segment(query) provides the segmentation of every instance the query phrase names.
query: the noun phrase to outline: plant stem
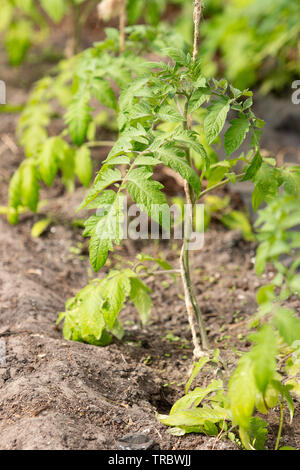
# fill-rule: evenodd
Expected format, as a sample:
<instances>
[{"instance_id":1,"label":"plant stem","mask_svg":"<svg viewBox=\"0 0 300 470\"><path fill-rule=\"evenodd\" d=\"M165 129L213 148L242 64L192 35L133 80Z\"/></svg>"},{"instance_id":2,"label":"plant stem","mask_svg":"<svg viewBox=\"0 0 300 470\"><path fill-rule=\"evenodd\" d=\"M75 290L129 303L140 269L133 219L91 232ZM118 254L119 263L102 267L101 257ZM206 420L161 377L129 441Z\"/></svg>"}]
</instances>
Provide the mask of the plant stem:
<instances>
[{"instance_id":1,"label":"plant stem","mask_svg":"<svg viewBox=\"0 0 300 470\"><path fill-rule=\"evenodd\" d=\"M116 144L115 143L114 141L90 141L92 142L88 142L87 145L89 147L112 147Z\"/></svg>"},{"instance_id":2,"label":"plant stem","mask_svg":"<svg viewBox=\"0 0 300 470\"><path fill-rule=\"evenodd\" d=\"M202 349L206 350L209 348L209 344L204 322L200 308L195 295L191 280L190 272L189 251L189 234L185 233L180 260L181 274L184 290L185 300L189 323L190 325L194 347L194 356L197 358L201 357L203 354L199 344L196 331L195 318L197 318L201 339ZM194 47L193 60L196 61L198 53L198 48L199 26L202 8L202 1L196 0L194 6L194 22L195 26L194 35ZM185 181L184 186L186 201L190 208L194 207L192 192L189 184ZM188 108L189 102L189 98L187 95L184 112L184 122L183 126L186 130L190 127L189 124ZM187 163L191 163L189 151L187 150L186 155ZM192 225L192 218L189 213L189 225Z\"/></svg>"},{"instance_id":3,"label":"plant stem","mask_svg":"<svg viewBox=\"0 0 300 470\"><path fill-rule=\"evenodd\" d=\"M197 59L198 55L198 50L199 32L199 28L202 10L202 0L195 0L194 3L194 42L193 59L194 63Z\"/></svg>"},{"instance_id":4,"label":"plant stem","mask_svg":"<svg viewBox=\"0 0 300 470\"><path fill-rule=\"evenodd\" d=\"M211 192L226 185L226 184L230 183L230 179L226 179L207 189L201 192L198 199L199 200L206 195ZM245 173L241 173L243 174L236 175L236 179L238 180L242 179L245 175Z\"/></svg>"},{"instance_id":5,"label":"plant stem","mask_svg":"<svg viewBox=\"0 0 300 470\"><path fill-rule=\"evenodd\" d=\"M283 423L284 414L283 413L283 403L284 402L280 401L280 421L278 433L277 439L276 441L275 450L278 450L282 433Z\"/></svg>"}]
</instances>

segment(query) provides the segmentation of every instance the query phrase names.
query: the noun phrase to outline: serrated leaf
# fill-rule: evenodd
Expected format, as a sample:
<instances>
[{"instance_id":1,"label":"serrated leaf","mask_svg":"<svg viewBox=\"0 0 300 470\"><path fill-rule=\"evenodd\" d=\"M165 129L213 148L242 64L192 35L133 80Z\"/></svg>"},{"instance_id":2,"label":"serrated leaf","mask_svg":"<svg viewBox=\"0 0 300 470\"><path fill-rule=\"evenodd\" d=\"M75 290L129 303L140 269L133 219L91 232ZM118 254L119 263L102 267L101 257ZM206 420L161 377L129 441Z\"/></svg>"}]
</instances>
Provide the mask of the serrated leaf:
<instances>
[{"instance_id":1,"label":"serrated leaf","mask_svg":"<svg viewBox=\"0 0 300 470\"><path fill-rule=\"evenodd\" d=\"M116 320L126 300L130 293L131 288L130 277L130 270L125 270L112 275L107 277L103 282L101 286L101 294L106 302L103 309L105 321L107 325L110 330L114 327Z\"/></svg>"},{"instance_id":2,"label":"serrated leaf","mask_svg":"<svg viewBox=\"0 0 300 470\"><path fill-rule=\"evenodd\" d=\"M78 208L77 211L85 208L93 201L97 198L98 194L102 192L104 189L121 180L122 176L121 172L117 169L112 169L108 166L104 165L98 174L96 178L93 186Z\"/></svg>"},{"instance_id":3,"label":"serrated leaf","mask_svg":"<svg viewBox=\"0 0 300 470\"><path fill-rule=\"evenodd\" d=\"M204 123L204 128L205 134L207 138L208 144L212 144L218 135L219 135L223 128L227 117L227 115L230 109L230 105L227 99L223 98L218 101L214 101L208 108L208 113L205 118Z\"/></svg>"},{"instance_id":4,"label":"serrated leaf","mask_svg":"<svg viewBox=\"0 0 300 470\"><path fill-rule=\"evenodd\" d=\"M107 81L101 78L95 78L92 85L92 94L96 97L99 102L106 106L115 110L117 109L117 103L114 91L113 90Z\"/></svg>"},{"instance_id":5,"label":"serrated leaf","mask_svg":"<svg viewBox=\"0 0 300 470\"><path fill-rule=\"evenodd\" d=\"M224 139L224 144L227 155L230 155L236 151L241 145L245 139L247 133L248 133L250 126L249 120L243 115L243 116L235 119L230 122L231 126L225 134Z\"/></svg>"},{"instance_id":6,"label":"serrated leaf","mask_svg":"<svg viewBox=\"0 0 300 470\"><path fill-rule=\"evenodd\" d=\"M199 88L195 90L189 101L188 109L188 113L191 113L195 111L201 107L203 103L204 103L209 100L210 96L210 92L209 88L208 88L202 87L204 88Z\"/></svg>"},{"instance_id":7,"label":"serrated leaf","mask_svg":"<svg viewBox=\"0 0 300 470\"><path fill-rule=\"evenodd\" d=\"M263 161L262 157L259 151L257 151L250 164L246 170L245 175L242 180L243 181L252 181L255 177L260 168L261 168Z\"/></svg>"},{"instance_id":8,"label":"serrated leaf","mask_svg":"<svg viewBox=\"0 0 300 470\"><path fill-rule=\"evenodd\" d=\"M133 200L138 204L141 209L146 211L149 216L158 223L162 224L161 211L163 205L167 205L167 201L165 196L160 190L164 187L158 182L151 179L152 173L145 167L140 167L129 172L127 176L127 182L126 186L129 193Z\"/></svg>"},{"instance_id":9,"label":"serrated leaf","mask_svg":"<svg viewBox=\"0 0 300 470\"><path fill-rule=\"evenodd\" d=\"M162 147L154 153L155 157L167 166L171 168L182 176L190 185L195 191L198 196L201 189L201 183L200 178L190 165L189 165L185 159L184 154L177 149L171 144Z\"/></svg>"},{"instance_id":10,"label":"serrated leaf","mask_svg":"<svg viewBox=\"0 0 300 470\"><path fill-rule=\"evenodd\" d=\"M92 108L88 104L90 97L89 93L83 93L83 95L79 92L74 96L65 116L65 121L68 126L70 134L72 141L75 145L80 146L84 143L87 133L90 122L92 121L91 114L90 115Z\"/></svg>"},{"instance_id":11,"label":"serrated leaf","mask_svg":"<svg viewBox=\"0 0 300 470\"><path fill-rule=\"evenodd\" d=\"M90 260L93 267L96 272L100 270L105 264L107 260L109 251L113 251L113 243L119 244L122 236L123 208L122 203L123 201L120 195L116 195L114 203L110 205L102 216L97 216L95 219L95 224L90 230L91 237L89 250L90 252Z\"/></svg>"}]
</instances>

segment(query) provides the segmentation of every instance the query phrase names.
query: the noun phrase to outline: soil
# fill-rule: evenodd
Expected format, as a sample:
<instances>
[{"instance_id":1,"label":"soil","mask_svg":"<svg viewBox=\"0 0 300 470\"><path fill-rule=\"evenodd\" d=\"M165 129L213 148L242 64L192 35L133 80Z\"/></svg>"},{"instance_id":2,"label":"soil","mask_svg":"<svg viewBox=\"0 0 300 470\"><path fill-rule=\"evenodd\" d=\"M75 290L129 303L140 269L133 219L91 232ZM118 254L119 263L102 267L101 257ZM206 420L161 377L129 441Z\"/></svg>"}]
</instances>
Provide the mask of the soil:
<instances>
[{"instance_id":1,"label":"soil","mask_svg":"<svg viewBox=\"0 0 300 470\"><path fill-rule=\"evenodd\" d=\"M141 326L133 306L129 304L120 315L127 332L122 342L115 340L109 347L101 348L64 340L60 329L55 324L59 312L63 311L65 301L83 287L93 275L88 260L86 243L82 238L81 231L72 225L75 209L83 197L85 191L78 186L73 194L66 194L60 182L49 189L43 188L42 196L49 201L43 212L55 216L57 222L40 238L33 239L30 232L33 224L44 215L24 214L18 226L10 226L2 216L0 220L0 345L6 345L6 362L0 365L0 448L8 450L21 449L114 449L118 439L129 433L144 433L154 440L158 449L236 450L236 445L227 440L194 434L179 438L169 434L168 429L157 420L156 413L168 413L175 400L182 396L192 363L192 348L181 283L166 276L152 277L149 284L153 291L153 311L150 323L145 327ZM228 231L214 221L206 236L204 249L192 255L193 276L197 297L206 321L211 347L220 349L222 358L230 372L238 361L237 351L245 351L249 346L247 339L249 320L256 310L255 291L273 272L268 272L259 280L254 271L255 244L244 241L240 233ZM24 157L14 134L17 118L14 114L0 114L0 205L6 205L9 179ZM151 254L160 254L176 268L178 263L179 246L165 242L154 244L126 242L114 254L131 259L141 250ZM33 72L34 78L27 65L20 74L27 79L18 85L12 80L8 88L9 104L25 103L30 82L44 70ZM296 411L293 426L285 419L281 444L300 448L300 406L296 404ZM279 411L275 408L270 417L268 448L274 448L279 422ZM162 178L172 194L182 191L168 174ZM194 383L204 387L212 377L212 371L205 370ZM241 196L231 193L233 206L241 207ZM104 150L94 155L96 169L105 155ZM293 299L289 305L300 308L299 301Z\"/></svg>"}]
</instances>

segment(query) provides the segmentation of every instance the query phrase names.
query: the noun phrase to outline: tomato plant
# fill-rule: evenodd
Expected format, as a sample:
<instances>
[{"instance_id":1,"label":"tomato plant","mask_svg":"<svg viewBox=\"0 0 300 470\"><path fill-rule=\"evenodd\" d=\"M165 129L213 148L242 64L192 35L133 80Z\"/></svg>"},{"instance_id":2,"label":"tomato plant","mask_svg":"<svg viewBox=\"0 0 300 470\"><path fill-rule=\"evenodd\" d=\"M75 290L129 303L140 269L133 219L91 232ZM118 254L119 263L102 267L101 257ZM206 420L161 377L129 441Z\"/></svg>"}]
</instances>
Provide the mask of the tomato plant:
<instances>
[{"instance_id":1,"label":"tomato plant","mask_svg":"<svg viewBox=\"0 0 300 470\"><path fill-rule=\"evenodd\" d=\"M47 77L38 82L20 119L19 132L27 157L14 175L10 185L8 217L11 222L17 222L19 211L26 207L35 212L38 208L40 180L51 186L57 173L61 172L64 184L72 190L75 175L89 188L92 176L91 148L111 147L79 209L97 211L85 221L84 236L90 238L89 252L91 265L97 273L106 265L110 255L127 235L124 201L132 201L163 230L170 231L169 203L162 184L155 178L157 166L170 167L184 182L186 222L177 270L161 259L141 253L121 269L113 268L104 277L93 280L73 298L67 301L65 311L58 317L58 323L62 322L65 339L85 342L100 346L108 345L114 336L122 340L124 332L119 315L126 302L133 301L143 323L148 321L152 306L151 291L147 285L147 278L153 264L172 274L177 273L181 276L188 319L197 363L186 388L186 394L173 407L169 416L160 416L161 421L172 428L172 434L181 435L190 432L202 432L209 435L225 434L248 449L264 449L266 437L266 422L255 415L255 409L264 414L280 403L280 424L276 445L279 449L283 417L283 402L287 403L292 419L294 407L290 392L299 393L299 385L295 378L299 368L300 323L295 312L284 304L293 295L299 295L299 233L293 229L299 222L300 170L298 166L277 166L275 160L262 154L259 144L264 124L253 112L253 93L247 88L238 90L225 79L206 78L198 48L202 1L194 1L194 41L192 46L168 29L154 26L132 26L125 28L125 2L104 0L102 8L115 6L120 18L120 30L108 28L106 39L75 57L60 64L54 76ZM195 294L190 269L190 259L194 224L200 221L192 216L199 202L215 190L233 182L253 182L252 206L256 212L265 202L266 206L260 210L257 222L259 245L256 258L257 273L262 275L270 261L277 272L271 282L257 292L259 308L251 326L257 330L249 336L252 348L241 356L236 370L222 380L213 380L207 388L197 387L190 392L195 377L206 364L222 368L222 359L217 352L211 354L205 322ZM92 107L94 98L113 112L118 124L118 139L113 142L96 141L97 117ZM53 99L63 106L65 127L60 135L49 135L49 126L54 110ZM155 52L156 61L147 60L148 52ZM139 5L141 14L145 6L144 2L134 2L135 8ZM217 143L224 150L225 160L216 149ZM292 257L292 263L283 263L283 255ZM115 93L116 84L120 93Z\"/></svg>"}]
</instances>

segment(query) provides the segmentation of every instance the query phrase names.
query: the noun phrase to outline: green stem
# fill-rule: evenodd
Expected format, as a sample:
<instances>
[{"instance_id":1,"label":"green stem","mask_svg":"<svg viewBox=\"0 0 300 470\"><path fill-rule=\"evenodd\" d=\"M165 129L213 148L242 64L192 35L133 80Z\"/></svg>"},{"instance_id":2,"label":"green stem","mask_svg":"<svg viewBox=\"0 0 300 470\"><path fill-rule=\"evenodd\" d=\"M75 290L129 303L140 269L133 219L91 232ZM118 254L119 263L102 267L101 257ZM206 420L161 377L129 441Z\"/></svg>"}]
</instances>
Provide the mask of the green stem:
<instances>
[{"instance_id":1,"label":"green stem","mask_svg":"<svg viewBox=\"0 0 300 470\"><path fill-rule=\"evenodd\" d=\"M115 143L114 141L91 141L86 144L88 148L89 147L112 147L116 144Z\"/></svg>"},{"instance_id":2,"label":"green stem","mask_svg":"<svg viewBox=\"0 0 300 470\"><path fill-rule=\"evenodd\" d=\"M199 357L202 354L197 337L194 321L195 317L197 319L201 340L202 348L206 350L209 348L209 344L204 322L200 308L192 285L190 271L190 263L188 246L189 244L189 239L185 232L180 261L181 265L181 273L184 289L185 299L189 322L192 334L194 349L194 355ZM193 211L194 205L192 190L189 184L185 181L184 186L187 204L190 204ZM188 120L188 114L189 98L187 98L185 103L184 112L184 120L183 127L186 131L189 127ZM191 160L189 150L188 148L186 151L186 159L188 164L191 165ZM192 220L188 222L192 224Z\"/></svg>"},{"instance_id":3,"label":"green stem","mask_svg":"<svg viewBox=\"0 0 300 470\"><path fill-rule=\"evenodd\" d=\"M230 179L226 179L211 187L201 192L198 199L199 200L206 195L211 192L226 185L231 181ZM241 180L245 175L245 173L241 173L243 174L236 175L236 179L239 180Z\"/></svg>"},{"instance_id":4,"label":"green stem","mask_svg":"<svg viewBox=\"0 0 300 470\"><path fill-rule=\"evenodd\" d=\"M279 427L278 434L275 447L275 450L278 450L279 448L280 441L282 433L283 423L284 414L283 411L283 403L281 400L280 405L280 422Z\"/></svg>"}]
</instances>

